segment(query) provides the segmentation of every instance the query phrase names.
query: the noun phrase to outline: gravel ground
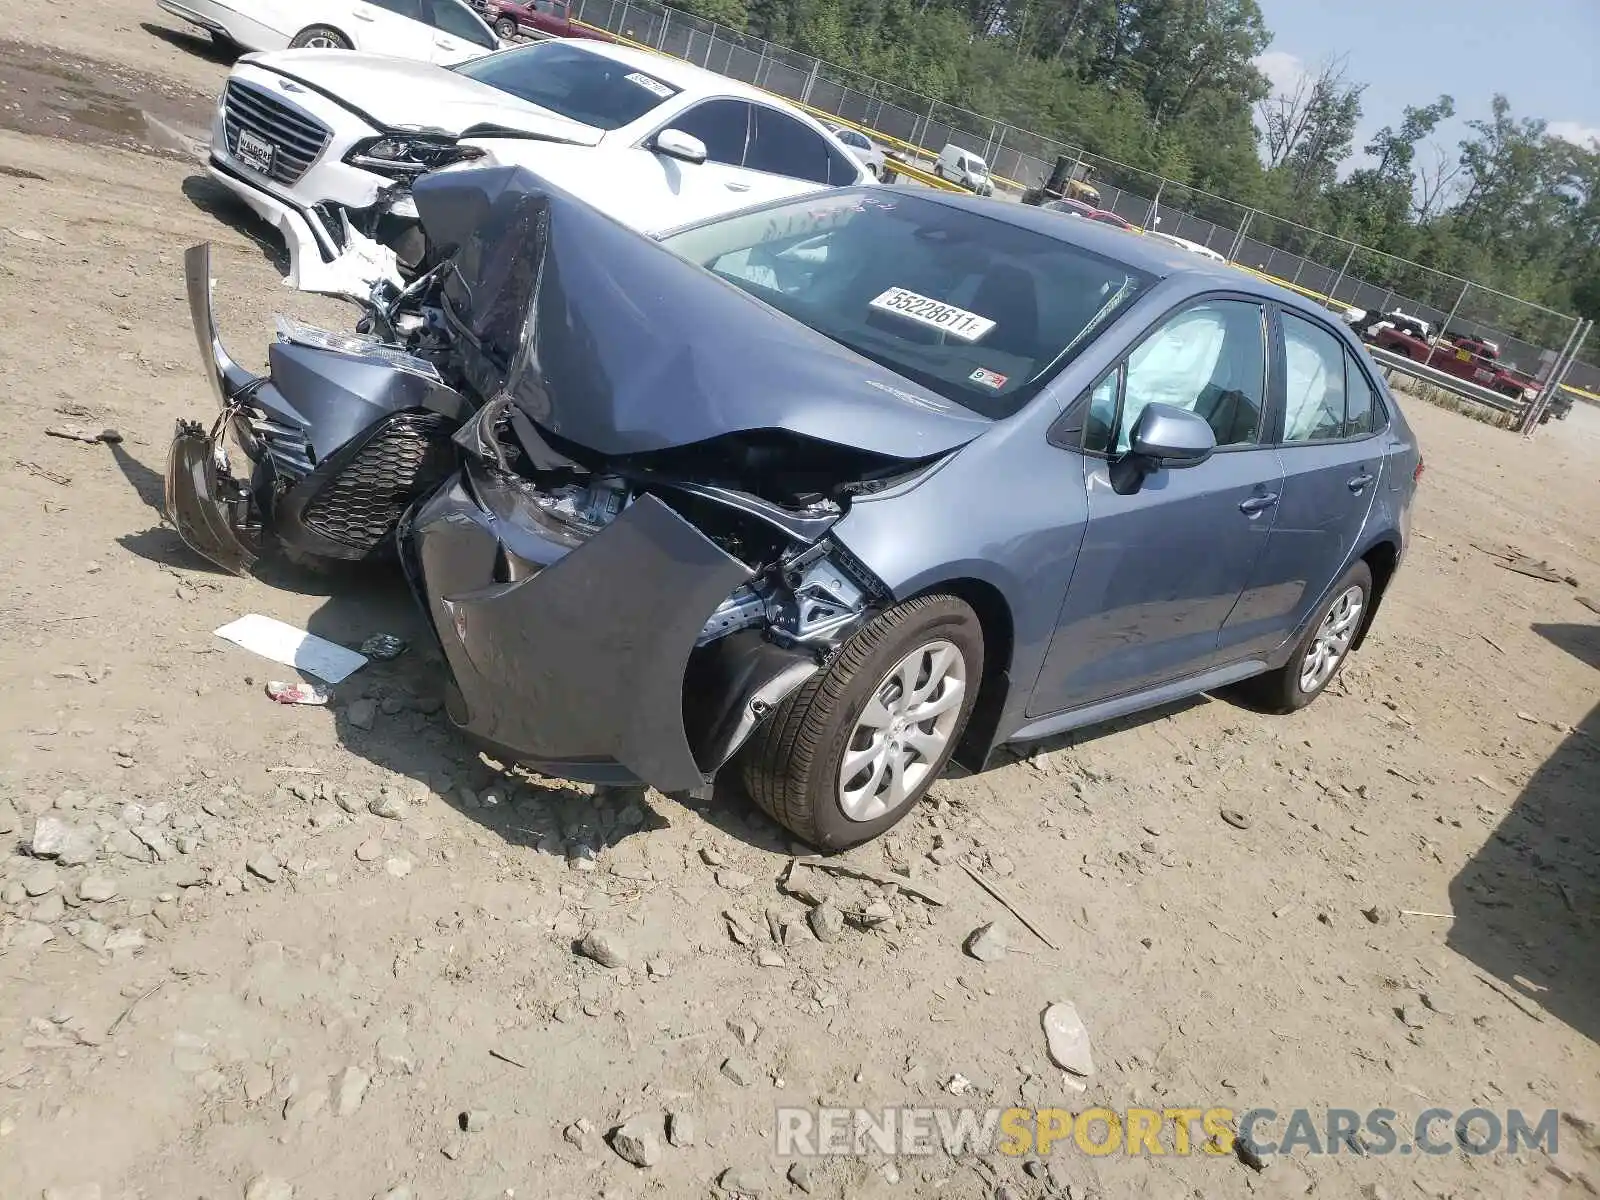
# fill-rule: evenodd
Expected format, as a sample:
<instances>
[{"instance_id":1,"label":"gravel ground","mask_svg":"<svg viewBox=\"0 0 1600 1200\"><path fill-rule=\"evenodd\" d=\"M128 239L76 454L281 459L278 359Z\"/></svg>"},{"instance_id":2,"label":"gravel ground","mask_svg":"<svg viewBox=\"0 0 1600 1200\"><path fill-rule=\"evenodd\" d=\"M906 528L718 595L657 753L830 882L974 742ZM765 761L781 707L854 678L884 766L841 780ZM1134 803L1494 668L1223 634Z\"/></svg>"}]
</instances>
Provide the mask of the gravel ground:
<instances>
[{"instance_id":1,"label":"gravel ground","mask_svg":"<svg viewBox=\"0 0 1600 1200\"><path fill-rule=\"evenodd\" d=\"M1065 1143L1046 1162L1003 1154L814 1160L796 1174L816 1196L1570 1196L1600 1188L1593 1118L1600 1110L1600 619L1576 598L1600 596L1600 414L1584 406L1529 441L1415 402L1408 408L1428 453L1413 548L1372 637L1330 693L1302 715L1275 719L1211 698L1051 744L978 777L944 779L915 820L842 860L907 886L800 868L791 880L788 839L735 795L693 802L611 795L500 771L452 734L439 711L439 661L394 577L323 586L290 573L245 581L207 571L160 522L161 474L174 419L209 410L183 302L182 250L212 240L222 329L237 355L258 360L276 310L341 323L352 310L285 291L274 237L206 183L184 148L205 129L227 60L140 0L89 26L79 10L0 0L0 379L0 555L0 1052L0 1196L269 1198L583 1196L802 1195L773 1139L779 1104L1176 1107L1393 1109L1402 1130L1425 1108L1569 1110L1556 1153L1283 1155L1259 1171L1231 1155L1091 1156ZM327 709L276 707L262 693L277 669L213 638L211 630L246 612L266 613L352 645L379 630L411 639L410 653L356 674ZM1051 1066L1040 1014L1070 1001L1088 1031L1095 1073L1082 1083ZM1508 572L1480 549L1511 542L1578 586ZM976 864L1055 945L1049 948L961 869ZM116 427L122 443L87 445L45 435L54 426Z\"/></svg>"}]
</instances>

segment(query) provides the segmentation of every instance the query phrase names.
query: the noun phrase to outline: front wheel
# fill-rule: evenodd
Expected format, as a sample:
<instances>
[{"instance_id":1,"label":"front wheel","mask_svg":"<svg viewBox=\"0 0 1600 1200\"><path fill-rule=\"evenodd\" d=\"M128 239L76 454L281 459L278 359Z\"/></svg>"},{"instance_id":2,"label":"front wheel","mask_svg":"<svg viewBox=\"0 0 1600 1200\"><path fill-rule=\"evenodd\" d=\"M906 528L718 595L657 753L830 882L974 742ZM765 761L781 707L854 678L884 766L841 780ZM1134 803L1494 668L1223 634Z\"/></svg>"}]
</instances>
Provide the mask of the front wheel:
<instances>
[{"instance_id":1,"label":"front wheel","mask_svg":"<svg viewBox=\"0 0 1600 1200\"><path fill-rule=\"evenodd\" d=\"M511 39L518 33L517 23L508 17L502 17L494 24L496 34L503 39Z\"/></svg>"},{"instance_id":2,"label":"front wheel","mask_svg":"<svg viewBox=\"0 0 1600 1200\"><path fill-rule=\"evenodd\" d=\"M326 26L315 25L305 28L290 41L290 48L318 48L347 50L352 49L352 44L341 32Z\"/></svg>"},{"instance_id":3,"label":"front wheel","mask_svg":"<svg viewBox=\"0 0 1600 1200\"><path fill-rule=\"evenodd\" d=\"M954 596L932 595L912 599L879 615L846 642L830 666L783 704L740 753L740 769L747 793L767 814L801 838L826 850L842 850L875 838L905 817L942 773L970 715L983 672L984 647L980 622L970 606Z\"/></svg>"},{"instance_id":4,"label":"front wheel","mask_svg":"<svg viewBox=\"0 0 1600 1200\"><path fill-rule=\"evenodd\" d=\"M1344 665L1350 649L1361 628L1371 601L1374 581L1366 561L1358 560L1351 566L1331 591L1331 597L1311 624L1283 667L1245 682L1241 687L1244 693L1271 711L1286 713L1306 707L1324 691Z\"/></svg>"}]
</instances>

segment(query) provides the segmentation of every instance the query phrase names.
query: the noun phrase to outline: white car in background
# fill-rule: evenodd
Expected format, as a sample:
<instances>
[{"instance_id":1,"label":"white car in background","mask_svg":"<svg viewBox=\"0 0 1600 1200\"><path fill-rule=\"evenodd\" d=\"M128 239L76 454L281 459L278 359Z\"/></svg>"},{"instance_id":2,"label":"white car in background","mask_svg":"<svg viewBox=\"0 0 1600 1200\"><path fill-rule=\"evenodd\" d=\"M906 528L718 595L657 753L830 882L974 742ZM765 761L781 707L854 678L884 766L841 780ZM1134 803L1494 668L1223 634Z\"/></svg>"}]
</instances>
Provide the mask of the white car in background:
<instances>
[{"instance_id":1,"label":"white car in background","mask_svg":"<svg viewBox=\"0 0 1600 1200\"><path fill-rule=\"evenodd\" d=\"M1220 263L1226 263L1227 259L1224 255L1202 244L1167 233L1146 229L1146 236L1168 243L1190 252Z\"/></svg>"},{"instance_id":2,"label":"white car in background","mask_svg":"<svg viewBox=\"0 0 1600 1200\"><path fill-rule=\"evenodd\" d=\"M828 122L825 126L867 169L874 179L882 180L886 159L886 151L862 133L852 128Z\"/></svg>"},{"instance_id":3,"label":"white car in background","mask_svg":"<svg viewBox=\"0 0 1600 1200\"><path fill-rule=\"evenodd\" d=\"M183 0L158 0L159 8L209 33L216 42L256 52L300 48L356 50L446 66L474 59L498 49L502 45L487 23L461 0Z\"/></svg>"},{"instance_id":4,"label":"white car in background","mask_svg":"<svg viewBox=\"0 0 1600 1200\"><path fill-rule=\"evenodd\" d=\"M245 57L235 65L217 102L208 172L281 230L291 253L290 283L304 290L366 295L377 278L397 278L397 263L414 266L422 245L408 183L427 170L490 165L520 165L641 232L653 233L770 200L870 180L862 165L818 122L767 93L663 55L594 41L555 39L512 48L447 69L375 55L325 50L294 50Z\"/></svg>"}]
</instances>

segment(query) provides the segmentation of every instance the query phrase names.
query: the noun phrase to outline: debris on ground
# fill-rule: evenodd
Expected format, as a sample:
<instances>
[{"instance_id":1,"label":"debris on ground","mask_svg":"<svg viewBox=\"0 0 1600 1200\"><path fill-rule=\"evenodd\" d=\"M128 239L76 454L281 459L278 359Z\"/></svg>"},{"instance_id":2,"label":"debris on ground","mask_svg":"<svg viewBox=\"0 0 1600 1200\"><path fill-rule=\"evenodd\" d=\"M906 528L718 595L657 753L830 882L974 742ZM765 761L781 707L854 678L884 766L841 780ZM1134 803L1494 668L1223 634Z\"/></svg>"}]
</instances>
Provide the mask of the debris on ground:
<instances>
[{"instance_id":1,"label":"debris on ground","mask_svg":"<svg viewBox=\"0 0 1600 1200\"><path fill-rule=\"evenodd\" d=\"M330 684L338 684L367 663L364 656L312 633L258 614L249 614L214 630L215 635L269 660L294 667Z\"/></svg>"},{"instance_id":2,"label":"debris on ground","mask_svg":"<svg viewBox=\"0 0 1600 1200\"><path fill-rule=\"evenodd\" d=\"M1008 948L1008 940L1004 929L991 922L978 927L968 937L964 945L965 952L979 961L987 963L997 961L1005 956Z\"/></svg>"},{"instance_id":3,"label":"debris on ground","mask_svg":"<svg viewBox=\"0 0 1600 1200\"><path fill-rule=\"evenodd\" d=\"M269 697L280 704L292 705L325 706L329 701L331 693L328 689L312 683L301 681L293 682L269 681L266 685L266 692Z\"/></svg>"},{"instance_id":4,"label":"debris on ground","mask_svg":"<svg viewBox=\"0 0 1600 1200\"><path fill-rule=\"evenodd\" d=\"M361 654L374 661L392 661L404 653L408 648L407 641L393 634L379 633L370 636L361 643L359 650Z\"/></svg>"},{"instance_id":5,"label":"debris on ground","mask_svg":"<svg viewBox=\"0 0 1600 1200\"><path fill-rule=\"evenodd\" d=\"M1058 1067L1082 1078L1093 1077L1094 1069L1088 1032L1074 1005L1069 1002L1055 1002L1045 1009L1042 1019L1049 1057Z\"/></svg>"}]
</instances>

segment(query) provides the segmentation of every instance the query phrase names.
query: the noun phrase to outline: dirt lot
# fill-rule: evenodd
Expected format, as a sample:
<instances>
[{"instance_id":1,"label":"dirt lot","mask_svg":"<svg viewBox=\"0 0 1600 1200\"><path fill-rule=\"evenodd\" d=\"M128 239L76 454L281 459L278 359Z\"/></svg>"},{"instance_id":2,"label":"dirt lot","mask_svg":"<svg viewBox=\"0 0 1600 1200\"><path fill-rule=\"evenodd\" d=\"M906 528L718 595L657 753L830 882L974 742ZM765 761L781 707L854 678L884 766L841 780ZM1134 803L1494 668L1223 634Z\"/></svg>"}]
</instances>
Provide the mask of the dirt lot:
<instances>
[{"instance_id":1,"label":"dirt lot","mask_svg":"<svg viewBox=\"0 0 1600 1200\"><path fill-rule=\"evenodd\" d=\"M138 0L95 28L69 8L0 1L0 380L0 556L0 938L0 1197L191 1197L319 1198L565 1196L801 1195L772 1139L779 1104L1176 1107L1393 1109L1402 1136L1423 1109L1569 1110L1556 1154L1280 1156L1259 1172L1232 1156L1092 1157L1065 1143L1046 1162L1002 1155L813 1160L799 1178L821 1196L1583 1196L1600 1184L1600 887L1600 620L1575 598L1600 595L1600 413L1584 407L1531 442L1416 403L1410 409L1428 454L1412 552L1369 643L1325 699L1296 718L1266 718L1216 698L1049 746L980 777L943 780L919 817L847 861L908 874L943 904L839 876L820 883L846 911L887 901L888 919L817 941L803 901L781 890L787 839L735 798L634 803L498 773L451 733L438 710L439 665L395 578L322 590L295 574L243 581L209 572L160 522L161 471L174 418L209 411L182 298L182 249L212 239L223 329L240 357L259 358L275 310L339 322L350 312L282 289L271 235L216 195L181 149L203 131L226 61ZM223 644L210 631L245 612L267 613L353 645L381 630L412 638L412 652L353 676L328 710L272 706L262 685L284 671ZM1039 1014L1053 1000L1075 1002L1091 1036L1097 1073L1078 1091L1046 1059ZM1503 570L1471 544L1512 543L1580 580L1577 588ZM654 1166L630 1166L602 1138L635 1118L660 1141ZM1058 947L1050 950L967 877L958 862L978 863ZM962 953L967 934L989 920L1006 929L1010 952L985 964ZM571 950L593 928L622 942L629 963L609 971ZM115 426L121 445L85 445L45 435L55 425ZM59 861L30 855L41 822L71 830ZM670 1112L694 1138L677 1147L661 1128Z\"/></svg>"}]
</instances>

